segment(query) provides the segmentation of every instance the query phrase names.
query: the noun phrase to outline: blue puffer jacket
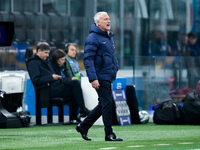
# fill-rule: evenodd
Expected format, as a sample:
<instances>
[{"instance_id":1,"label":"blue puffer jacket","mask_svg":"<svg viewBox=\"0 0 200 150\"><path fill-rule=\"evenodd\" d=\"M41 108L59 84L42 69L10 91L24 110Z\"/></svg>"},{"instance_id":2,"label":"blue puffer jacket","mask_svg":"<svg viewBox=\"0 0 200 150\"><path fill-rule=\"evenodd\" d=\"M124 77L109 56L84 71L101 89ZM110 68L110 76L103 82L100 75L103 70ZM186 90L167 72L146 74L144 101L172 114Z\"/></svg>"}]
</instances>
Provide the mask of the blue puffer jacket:
<instances>
[{"instance_id":1,"label":"blue puffer jacket","mask_svg":"<svg viewBox=\"0 0 200 150\"><path fill-rule=\"evenodd\" d=\"M118 69L118 62L116 57L114 44L113 40L113 36L114 36L112 32L109 33L105 31L102 31L96 24L92 24L90 28L90 33L85 42L84 53L84 64L90 82L91 82L97 79L98 80L106 80L112 82L115 80L117 71Z\"/></svg>"}]
</instances>

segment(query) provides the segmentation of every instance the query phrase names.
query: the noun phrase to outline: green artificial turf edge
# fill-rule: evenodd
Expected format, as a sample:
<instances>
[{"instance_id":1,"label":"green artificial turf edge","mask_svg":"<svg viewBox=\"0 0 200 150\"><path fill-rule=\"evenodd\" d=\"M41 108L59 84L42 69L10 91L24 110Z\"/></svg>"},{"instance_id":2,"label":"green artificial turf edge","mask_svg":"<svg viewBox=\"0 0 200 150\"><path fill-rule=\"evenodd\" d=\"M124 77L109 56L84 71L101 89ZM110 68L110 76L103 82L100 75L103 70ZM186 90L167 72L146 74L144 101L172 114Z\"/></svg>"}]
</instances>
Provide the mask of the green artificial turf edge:
<instances>
[{"instance_id":1,"label":"green artificial turf edge","mask_svg":"<svg viewBox=\"0 0 200 150\"><path fill-rule=\"evenodd\" d=\"M103 126L95 125L89 130L88 136L92 138L92 141L85 141L81 138L80 134L75 131L75 125L48 126L33 126L25 128L9 129L0 129L0 149L7 150L11 149L20 150L48 150L52 149L57 150L61 149L78 150L84 150L107 149L126 149L149 150L158 150L162 149L171 150L175 149L186 150L195 150L200 149L200 127L191 125L156 125L153 123L147 123L149 124L137 125L117 126L113 126L114 131L118 137L125 139L123 142L105 142L104 128Z\"/></svg>"}]
</instances>

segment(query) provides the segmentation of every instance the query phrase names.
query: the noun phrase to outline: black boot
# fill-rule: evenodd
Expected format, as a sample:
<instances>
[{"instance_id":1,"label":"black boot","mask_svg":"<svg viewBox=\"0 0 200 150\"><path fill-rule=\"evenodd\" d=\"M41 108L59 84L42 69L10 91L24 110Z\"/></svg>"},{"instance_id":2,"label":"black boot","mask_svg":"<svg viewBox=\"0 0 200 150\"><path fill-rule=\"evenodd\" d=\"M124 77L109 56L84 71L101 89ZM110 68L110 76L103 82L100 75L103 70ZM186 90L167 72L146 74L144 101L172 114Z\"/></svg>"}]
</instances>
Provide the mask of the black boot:
<instances>
[{"instance_id":1,"label":"black boot","mask_svg":"<svg viewBox=\"0 0 200 150\"><path fill-rule=\"evenodd\" d=\"M85 117L90 113L90 109L89 111L86 107L84 110L80 111L80 113L79 117Z\"/></svg>"},{"instance_id":2,"label":"black boot","mask_svg":"<svg viewBox=\"0 0 200 150\"><path fill-rule=\"evenodd\" d=\"M105 141L123 141L123 139L119 138L113 133L111 134L110 135L105 137Z\"/></svg>"},{"instance_id":3,"label":"black boot","mask_svg":"<svg viewBox=\"0 0 200 150\"><path fill-rule=\"evenodd\" d=\"M87 135L87 131L82 127L81 126L79 123L76 127L77 132L80 132L81 135L84 140L91 141L91 137L90 139Z\"/></svg>"}]
</instances>

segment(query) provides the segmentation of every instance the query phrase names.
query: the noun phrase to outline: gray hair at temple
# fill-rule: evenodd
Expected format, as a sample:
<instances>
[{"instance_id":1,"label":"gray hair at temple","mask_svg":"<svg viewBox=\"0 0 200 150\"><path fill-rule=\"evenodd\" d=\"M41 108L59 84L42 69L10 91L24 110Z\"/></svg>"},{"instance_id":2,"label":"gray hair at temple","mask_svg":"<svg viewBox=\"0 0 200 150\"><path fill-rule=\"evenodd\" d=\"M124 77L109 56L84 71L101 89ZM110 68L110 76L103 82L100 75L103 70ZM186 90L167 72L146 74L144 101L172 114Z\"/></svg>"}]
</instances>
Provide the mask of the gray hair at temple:
<instances>
[{"instance_id":1,"label":"gray hair at temple","mask_svg":"<svg viewBox=\"0 0 200 150\"><path fill-rule=\"evenodd\" d=\"M96 13L94 17L94 21L96 24L97 26L97 21L99 20L100 22L100 19L101 15L106 14L108 13L103 11L101 12Z\"/></svg>"}]
</instances>

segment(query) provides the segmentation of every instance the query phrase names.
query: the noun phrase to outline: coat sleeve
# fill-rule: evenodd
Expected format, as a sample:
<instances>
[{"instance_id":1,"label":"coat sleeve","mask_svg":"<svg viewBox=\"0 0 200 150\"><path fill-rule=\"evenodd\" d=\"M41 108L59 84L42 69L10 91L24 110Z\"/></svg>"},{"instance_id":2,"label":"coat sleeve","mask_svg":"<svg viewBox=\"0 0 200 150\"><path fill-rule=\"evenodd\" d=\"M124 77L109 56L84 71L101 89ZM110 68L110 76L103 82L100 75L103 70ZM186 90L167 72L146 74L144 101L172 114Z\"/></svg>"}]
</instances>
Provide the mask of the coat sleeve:
<instances>
[{"instance_id":1,"label":"coat sleeve","mask_svg":"<svg viewBox=\"0 0 200 150\"><path fill-rule=\"evenodd\" d=\"M42 71L41 72L40 68L42 65L37 63L38 62L31 61L29 62L28 63L28 70L31 80L34 85L38 85L46 83L53 82L54 80L52 76L52 73L46 68L41 68L41 69L45 69ZM44 71L46 70L47 73L44 75L43 75L40 73Z\"/></svg>"},{"instance_id":2,"label":"coat sleeve","mask_svg":"<svg viewBox=\"0 0 200 150\"><path fill-rule=\"evenodd\" d=\"M98 41L94 38L90 38L92 37L88 38L87 38L85 43L84 52L84 60L83 58L85 68L86 68L87 75L89 79L90 83L91 82L95 80L98 79L97 76L94 64L94 60L98 49Z\"/></svg>"},{"instance_id":3,"label":"coat sleeve","mask_svg":"<svg viewBox=\"0 0 200 150\"><path fill-rule=\"evenodd\" d=\"M66 58L66 63L65 68L66 66L65 76L69 77L70 79L75 76L73 74L73 73L69 64L69 62Z\"/></svg>"}]
</instances>

